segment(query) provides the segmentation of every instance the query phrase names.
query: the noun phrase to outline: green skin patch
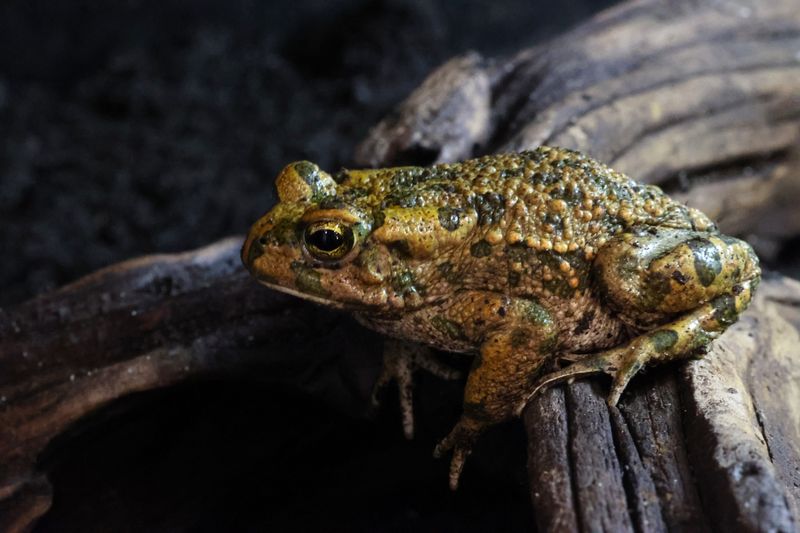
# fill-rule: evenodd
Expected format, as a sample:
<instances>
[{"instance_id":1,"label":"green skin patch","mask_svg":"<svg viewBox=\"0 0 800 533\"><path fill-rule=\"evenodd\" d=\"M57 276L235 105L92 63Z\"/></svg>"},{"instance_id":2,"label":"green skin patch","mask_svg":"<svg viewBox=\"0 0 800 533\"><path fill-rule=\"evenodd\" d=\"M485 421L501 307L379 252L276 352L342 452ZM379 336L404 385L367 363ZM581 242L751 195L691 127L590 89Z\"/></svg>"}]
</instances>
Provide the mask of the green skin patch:
<instances>
[{"instance_id":1,"label":"green skin patch","mask_svg":"<svg viewBox=\"0 0 800 533\"><path fill-rule=\"evenodd\" d=\"M489 192L480 195L476 195L469 198L468 202L472 208L476 210L479 225L484 226L499 222L502 218L505 212L505 200L503 196L497 193Z\"/></svg>"},{"instance_id":2,"label":"green skin patch","mask_svg":"<svg viewBox=\"0 0 800 533\"><path fill-rule=\"evenodd\" d=\"M550 313L542 306L538 302L532 301L526 301L522 316L536 329L532 330L541 338L537 348L538 352L550 352L555 349L558 341L558 337L554 321ZM527 338L530 334L530 330L523 329ZM512 332L512 343L514 339ZM528 342L526 337L526 343Z\"/></svg>"},{"instance_id":3,"label":"green skin patch","mask_svg":"<svg viewBox=\"0 0 800 533\"><path fill-rule=\"evenodd\" d=\"M274 243L278 245L294 245L299 242L298 234L299 230L296 222L288 219L283 219L276 222L275 226L270 230L266 236L269 239Z\"/></svg>"},{"instance_id":4,"label":"green skin patch","mask_svg":"<svg viewBox=\"0 0 800 533\"><path fill-rule=\"evenodd\" d=\"M735 300L733 296L729 294L725 294L718 297L710 302L714 309L714 317L719 323L727 326L734 323L737 320L738 316L736 309Z\"/></svg>"},{"instance_id":5,"label":"green skin patch","mask_svg":"<svg viewBox=\"0 0 800 533\"><path fill-rule=\"evenodd\" d=\"M392 278L392 287L400 294L405 294L411 291L415 291L420 292L416 286L415 288L415 279L413 273L407 270L404 270Z\"/></svg>"},{"instance_id":6,"label":"green skin patch","mask_svg":"<svg viewBox=\"0 0 800 533\"><path fill-rule=\"evenodd\" d=\"M678 333L670 329L662 329L649 334L649 337L654 349L658 352L664 352L672 348L676 344L679 339Z\"/></svg>"},{"instance_id":7,"label":"green skin patch","mask_svg":"<svg viewBox=\"0 0 800 533\"><path fill-rule=\"evenodd\" d=\"M473 257L480 258L486 257L490 255L492 250L491 244L489 244L486 240L482 240L473 244L470 248L470 252Z\"/></svg>"},{"instance_id":8,"label":"green skin patch","mask_svg":"<svg viewBox=\"0 0 800 533\"><path fill-rule=\"evenodd\" d=\"M378 209L373 212L373 216L372 231L384 225L385 219L385 213L382 209Z\"/></svg>"},{"instance_id":9,"label":"green skin patch","mask_svg":"<svg viewBox=\"0 0 800 533\"><path fill-rule=\"evenodd\" d=\"M694 266L700 282L704 287L710 286L721 272L722 268L721 257L719 251L713 243L706 239L696 238L686 242L687 246L691 249L694 259Z\"/></svg>"},{"instance_id":10,"label":"green skin patch","mask_svg":"<svg viewBox=\"0 0 800 533\"><path fill-rule=\"evenodd\" d=\"M525 317L533 324L537 326L546 326L548 327L553 325L553 321L549 312L542 306L536 302L532 301L528 301L525 306Z\"/></svg>"},{"instance_id":11,"label":"green skin patch","mask_svg":"<svg viewBox=\"0 0 800 533\"><path fill-rule=\"evenodd\" d=\"M317 166L307 161L301 161L294 164L294 170L312 190L312 201L318 201L325 197L324 186Z\"/></svg>"},{"instance_id":12,"label":"green skin patch","mask_svg":"<svg viewBox=\"0 0 800 533\"><path fill-rule=\"evenodd\" d=\"M296 273L295 283L298 289L303 292L309 294L325 298L329 298L331 295L329 291L322 286L320 273L300 262L293 262L291 266L292 270Z\"/></svg>"},{"instance_id":13,"label":"green skin patch","mask_svg":"<svg viewBox=\"0 0 800 533\"><path fill-rule=\"evenodd\" d=\"M447 207L440 207L438 210L438 219L441 226L448 231L455 231L460 225L460 210Z\"/></svg>"},{"instance_id":14,"label":"green skin patch","mask_svg":"<svg viewBox=\"0 0 800 533\"><path fill-rule=\"evenodd\" d=\"M461 325L454 321L440 316L434 316L431 320L431 325L438 331L455 340L461 340L465 338L465 334Z\"/></svg>"}]
</instances>

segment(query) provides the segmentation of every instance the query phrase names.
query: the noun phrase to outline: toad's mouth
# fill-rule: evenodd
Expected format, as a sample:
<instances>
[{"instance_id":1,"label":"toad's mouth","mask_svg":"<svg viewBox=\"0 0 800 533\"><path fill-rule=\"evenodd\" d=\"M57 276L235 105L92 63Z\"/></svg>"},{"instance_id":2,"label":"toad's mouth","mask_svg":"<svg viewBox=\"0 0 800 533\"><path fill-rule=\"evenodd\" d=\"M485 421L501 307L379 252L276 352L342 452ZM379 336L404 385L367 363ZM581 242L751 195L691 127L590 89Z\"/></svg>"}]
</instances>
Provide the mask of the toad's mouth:
<instances>
[{"instance_id":1,"label":"toad's mouth","mask_svg":"<svg viewBox=\"0 0 800 533\"><path fill-rule=\"evenodd\" d=\"M387 309L386 305L374 304L370 305L360 301L340 301L334 300L315 294L304 292L294 288L284 286L268 280L257 278L259 283L271 289L330 308L355 313L365 313L372 317L379 318L383 320L396 320L402 317L404 309L402 307L395 309Z\"/></svg>"},{"instance_id":2,"label":"toad's mouth","mask_svg":"<svg viewBox=\"0 0 800 533\"><path fill-rule=\"evenodd\" d=\"M295 289L272 283L259 279L259 283L271 289L293 296L319 304L324 306L342 310L348 309L349 308L342 303L334 300L327 299L323 297L303 292Z\"/></svg>"}]
</instances>

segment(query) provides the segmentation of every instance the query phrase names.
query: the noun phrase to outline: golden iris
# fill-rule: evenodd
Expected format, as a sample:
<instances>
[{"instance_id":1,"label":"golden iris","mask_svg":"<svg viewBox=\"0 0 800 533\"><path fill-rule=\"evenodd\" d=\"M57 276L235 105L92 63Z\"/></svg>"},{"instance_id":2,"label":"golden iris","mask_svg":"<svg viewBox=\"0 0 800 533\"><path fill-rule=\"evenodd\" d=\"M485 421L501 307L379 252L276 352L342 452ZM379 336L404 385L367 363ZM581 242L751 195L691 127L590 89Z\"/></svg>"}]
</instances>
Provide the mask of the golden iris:
<instances>
[{"instance_id":1,"label":"golden iris","mask_svg":"<svg viewBox=\"0 0 800 533\"><path fill-rule=\"evenodd\" d=\"M323 261L337 260L342 258L353 248L354 238L352 229L348 226L337 221L319 221L308 225L304 231L304 242L309 254L315 258Z\"/></svg>"}]
</instances>

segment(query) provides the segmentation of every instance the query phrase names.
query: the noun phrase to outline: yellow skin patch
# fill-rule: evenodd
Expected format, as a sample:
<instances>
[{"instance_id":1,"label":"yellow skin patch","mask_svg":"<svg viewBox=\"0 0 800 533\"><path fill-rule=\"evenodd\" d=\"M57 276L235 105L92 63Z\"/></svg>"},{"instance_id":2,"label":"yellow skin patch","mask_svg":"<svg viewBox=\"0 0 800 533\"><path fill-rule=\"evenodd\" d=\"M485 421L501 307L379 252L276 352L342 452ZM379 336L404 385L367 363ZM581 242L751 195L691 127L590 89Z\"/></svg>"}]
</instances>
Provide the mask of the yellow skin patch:
<instances>
[{"instance_id":1,"label":"yellow skin patch","mask_svg":"<svg viewBox=\"0 0 800 533\"><path fill-rule=\"evenodd\" d=\"M629 380L644 364L698 356L744 311L761 277L757 258L747 243L720 234L706 215L671 200L658 187L640 184L576 151L545 147L526 152L488 156L456 164L347 171L331 176L309 161L289 164L276 179L280 202L253 225L242 250L242 261L257 279L270 287L320 303L352 311L360 322L397 340L387 344L384 370L377 387L396 377L400 383L405 434L412 435L411 375L417 366L447 378L455 375L426 355L427 347L475 355L475 361L467 379L462 419L436 449L437 456L452 450L450 485L455 488L473 442L485 428L519 414L527 401L543 387L578 376L607 372L613 378L609 402L615 405ZM557 360L573 362L562 370L553 369Z\"/></svg>"}]
</instances>

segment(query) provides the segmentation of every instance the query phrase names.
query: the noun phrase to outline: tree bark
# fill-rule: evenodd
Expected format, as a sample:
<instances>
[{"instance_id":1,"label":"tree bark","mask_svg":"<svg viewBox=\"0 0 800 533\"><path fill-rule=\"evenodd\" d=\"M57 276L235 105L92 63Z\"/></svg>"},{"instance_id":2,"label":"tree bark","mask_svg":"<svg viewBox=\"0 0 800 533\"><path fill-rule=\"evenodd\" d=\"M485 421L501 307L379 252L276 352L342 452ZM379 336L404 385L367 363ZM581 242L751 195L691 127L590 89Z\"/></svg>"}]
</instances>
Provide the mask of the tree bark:
<instances>
[{"instance_id":1,"label":"tree bark","mask_svg":"<svg viewBox=\"0 0 800 533\"><path fill-rule=\"evenodd\" d=\"M800 230L800 17L798 0L763 2L702 0L670 2L650 0L627 3L548 43L503 59L488 60L472 53L444 64L392 115L375 128L357 151L364 164L427 163L550 144L581 150L640 180L656 183L719 220L722 230L750 238L763 258L772 259ZM796 531L800 493L800 283L776 276L763 282L750 309L702 360L654 369L635 379L617 409L604 405L605 380L594 378L551 390L533 400L523 414L529 449L528 470L534 514L540 531ZM303 334L307 323L336 327L342 316L259 288L240 267L238 237L186 254L142 258L111 267L0 315L0 531L27 531L49 507L50 486L37 461L54 439L103 406L125 395L210 376L261 375L267 380L290 382L353 412L364 405L380 362L369 342L348 341L358 328L347 324L343 342L326 342ZM335 361L336 374L308 371Z\"/></svg>"}]
</instances>

